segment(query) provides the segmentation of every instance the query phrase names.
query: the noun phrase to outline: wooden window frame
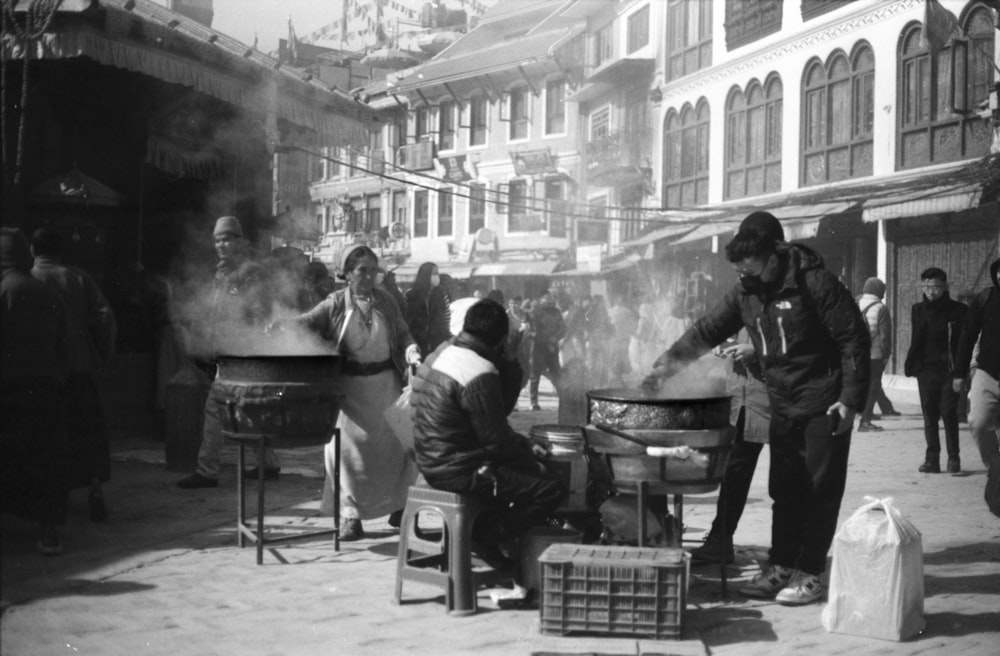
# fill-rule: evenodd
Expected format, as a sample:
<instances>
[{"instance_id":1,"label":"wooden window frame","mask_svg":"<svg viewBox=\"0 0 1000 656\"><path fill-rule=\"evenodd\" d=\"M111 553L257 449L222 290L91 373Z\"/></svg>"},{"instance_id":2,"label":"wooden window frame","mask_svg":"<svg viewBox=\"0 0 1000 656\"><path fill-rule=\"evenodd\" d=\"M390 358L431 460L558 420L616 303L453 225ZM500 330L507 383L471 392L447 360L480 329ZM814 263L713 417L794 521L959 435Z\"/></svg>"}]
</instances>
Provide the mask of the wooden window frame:
<instances>
[{"instance_id":1,"label":"wooden window frame","mask_svg":"<svg viewBox=\"0 0 1000 656\"><path fill-rule=\"evenodd\" d=\"M714 3L700 0L670 0L667 6L667 32L664 45L666 53L666 74L668 80L674 80L694 73L711 65L712 57L712 8Z\"/></svg>"},{"instance_id":2,"label":"wooden window frame","mask_svg":"<svg viewBox=\"0 0 1000 656\"><path fill-rule=\"evenodd\" d=\"M709 131L711 114L707 101L701 100L696 107L684 106L680 111L674 110L668 111L664 119L663 146L663 156L662 201L665 207L681 207L708 203L709 163ZM675 171L671 161L671 157L675 142L678 155L679 170ZM686 142L684 138L686 130L693 130L694 139ZM668 202L672 190L676 190L677 203L672 204ZM691 173L685 176L684 161L691 162ZM690 202L685 202L686 195L691 197Z\"/></svg>"}]
</instances>

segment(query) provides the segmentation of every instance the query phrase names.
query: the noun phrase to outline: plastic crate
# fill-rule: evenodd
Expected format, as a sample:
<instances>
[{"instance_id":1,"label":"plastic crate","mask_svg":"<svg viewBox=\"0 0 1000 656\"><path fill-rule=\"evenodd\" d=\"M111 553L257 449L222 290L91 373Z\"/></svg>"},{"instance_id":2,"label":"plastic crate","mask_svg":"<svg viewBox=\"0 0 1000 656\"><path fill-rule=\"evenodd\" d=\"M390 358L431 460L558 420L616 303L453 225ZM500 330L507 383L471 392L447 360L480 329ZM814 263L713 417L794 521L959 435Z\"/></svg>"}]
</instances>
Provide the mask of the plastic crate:
<instances>
[{"instance_id":1,"label":"plastic crate","mask_svg":"<svg viewBox=\"0 0 1000 656\"><path fill-rule=\"evenodd\" d=\"M637 636L659 639L681 637L687 585L684 553L681 549L555 544L548 548L539 558L541 570L540 629L543 634L563 635L584 633Z\"/></svg>"}]
</instances>

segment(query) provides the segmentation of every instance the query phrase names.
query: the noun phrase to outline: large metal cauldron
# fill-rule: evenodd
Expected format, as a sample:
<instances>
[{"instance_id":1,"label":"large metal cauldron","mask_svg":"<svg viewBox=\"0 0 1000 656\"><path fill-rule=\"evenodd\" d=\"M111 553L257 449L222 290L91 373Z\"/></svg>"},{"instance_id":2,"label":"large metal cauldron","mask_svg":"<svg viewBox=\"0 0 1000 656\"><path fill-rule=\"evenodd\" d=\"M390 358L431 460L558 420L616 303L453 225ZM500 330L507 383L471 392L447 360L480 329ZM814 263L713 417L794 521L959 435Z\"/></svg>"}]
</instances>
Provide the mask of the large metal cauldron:
<instances>
[{"instance_id":1,"label":"large metal cauldron","mask_svg":"<svg viewBox=\"0 0 1000 656\"><path fill-rule=\"evenodd\" d=\"M729 424L731 397L727 395L701 398L662 397L638 390L620 389L605 389L588 392L589 406L589 424L586 428L588 446L601 455L615 484L625 483L626 492L638 481L652 482L657 491L669 494L695 494L711 492L722 482L735 433ZM677 447L687 446L695 452L688 458L650 456L646 450L650 447Z\"/></svg>"},{"instance_id":2,"label":"large metal cauldron","mask_svg":"<svg viewBox=\"0 0 1000 656\"><path fill-rule=\"evenodd\" d=\"M619 429L696 429L728 427L731 402L731 396L726 395L698 398L665 397L634 389L600 389L588 391L588 421L593 424L610 426Z\"/></svg>"},{"instance_id":3,"label":"large metal cauldron","mask_svg":"<svg viewBox=\"0 0 1000 656\"><path fill-rule=\"evenodd\" d=\"M237 433L262 434L273 437L276 446L289 447L324 443L329 440L339 412L340 391L339 384L339 359L331 355L227 355L217 358L218 371L211 395L226 406L224 428L233 431L231 412L235 414Z\"/></svg>"}]
</instances>

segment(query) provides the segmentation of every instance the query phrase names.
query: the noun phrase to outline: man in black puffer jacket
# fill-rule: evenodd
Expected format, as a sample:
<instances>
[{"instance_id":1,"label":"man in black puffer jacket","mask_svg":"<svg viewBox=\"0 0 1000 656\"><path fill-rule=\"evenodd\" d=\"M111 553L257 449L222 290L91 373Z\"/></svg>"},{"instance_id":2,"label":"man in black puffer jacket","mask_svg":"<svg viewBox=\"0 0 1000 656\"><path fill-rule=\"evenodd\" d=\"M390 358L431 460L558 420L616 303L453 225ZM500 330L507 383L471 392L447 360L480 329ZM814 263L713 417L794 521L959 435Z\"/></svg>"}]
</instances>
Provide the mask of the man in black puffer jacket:
<instances>
[{"instance_id":1,"label":"man in black puffer jacket","mask_svg":"<svg viewBox=\"0 0 1000 656\"><path fill-rule=\"evenodd\" d=\"M960 337L964 323L967 305L951 299L948 292L947 275L941 268L930 267L921 274L924 300L913 305L911 315L912 340L904 363L905 376L916 377L923 416L926 445L925 462L918 467L921 473L940 473L940 455L939 420L944 426L948 458L947 471L954 474L960 472L960 456L958 406L959 398L952 384Z\"/></svg>"},{"instance_id":2,"label":"man in black puffer jacket","mask_svg":"<svg viewBox=\"0 0 1000 656\"><path fill-rule=\"evenodd\" d=\"M822 594L821 576L834 534L845 484L852 425L856 412L864 406L869 386L870 335L851 293L823 265L822 258L808 247L779 241L761 226L776 221L769 213L756 212L745 218L737 235L726 247L727 258L741 278L720 304L694 323L655 363L653 373L643 382L646 389L658 389L660 382L746 326L766 381L771 411L769 438L771 457L769 488L774 503L770 559L751 583L740 589L745 596L776 599L780 604L799 605L820 601Z\"/></svg>"},{"instance_id":3,"label":"man in black puffer jacket","mask_svg":"<svg viewBox=\"0 0 1000 656\"><path fill-rule=\"evenodd\" d=\"M414 410L415 456L418 467L429 485L442 490L476 495L489 503L494 513L474 526L474 538L479 548L493 548L492 556L496 556L495 547L520 535L533 525L540 524L563 503L568 493L561 481L545 469L540 460L547 456L546 448L514 432L507 421L505 397L499 372L508 326L506 310L493 300L482 300L473 305L466 314L462 332L449 343L442 344L419 368L414 379L411 401Z\"/></svg>"}]
</instances>

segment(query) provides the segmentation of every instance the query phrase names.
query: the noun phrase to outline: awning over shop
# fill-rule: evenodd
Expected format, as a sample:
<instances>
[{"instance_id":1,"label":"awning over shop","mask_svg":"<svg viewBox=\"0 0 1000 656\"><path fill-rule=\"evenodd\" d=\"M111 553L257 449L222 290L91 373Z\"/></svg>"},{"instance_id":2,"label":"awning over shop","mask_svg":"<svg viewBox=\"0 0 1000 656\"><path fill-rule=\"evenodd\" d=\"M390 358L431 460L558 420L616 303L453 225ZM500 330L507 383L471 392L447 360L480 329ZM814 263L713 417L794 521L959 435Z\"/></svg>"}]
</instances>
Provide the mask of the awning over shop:
<instances>
[{"instance_id":1,"label":"awning over shop","mask_svg":"<svg viewBox=\"0 0 1000 656\"><path fill-rule=\"evenodd\" d=\"M862 219L866 222L965 210L977 207L981 199L983 188L982 183L959 183L902 191L891 196L866 200L863 204Z\"/></svg>"},{"instance_id":2,"label":"awning over shop","mask_svg":"<svg viewBox=\"0 0 1000 656\"><path fill-rule=\"evenodd\" d=\"M372 116L372 111L342 91L333 89L306 72L281 65L278 61L254 48L152 2L134 2L130 0L101 0L100 6L107 13L104 20L56 20L41 38L31 41L30 58L41 60L86 57L105 65L147 75L169 83L186 86L267 119L273 117L315 131L324 144L364 144L367 138L364 121ZM22 59L25 55L24 42L5 33L1 45L4 59ZM59 10L61 14L82 16L92 3L68 4Z\"/></svg>"},{"instance_id":3,"label":"awning over shop","mask_svg":"<svg viewBox=\"0 0 1000 656\"><path fill-rule=\"evenodd\" d=\"M504 262L484 264L476 267L473 274L476 277L525 276L542 276L551 275L560 264L559 260L529 260L523 261Z\"/></svg>"},{"instance_id":4,"label":"awning over shop","mask_svg":"<svg viewBox=\"0 0 1000 656\"><path fill-rule=\"evenodd\" d=\"M674 246L692 243L726 233L735 234L741 220L730 220L726 220L712 221L698 226L693 230L678 239L669 243L670 246Z\"/></svg>"},{"instance_id":5,"label":"awning over shop","mask_svg":"<svg viewBox=\"0 0 1000 656\"><path fill-rule=\"evenodd\" d=\"M627 270L637 265L643 258L639 255L635 253L628 253L623 257L619 257L612 261L603 261L600 271L584 270L577 269L553 273L552 277L600 277L608 274Z\"/></svg>"},{"instance_id":6,"label":"awning over shop","mask_svg":"<svg viewBox=\"0 0 1000 656\"><path fill-rule=\"evenodd\" d=\"M816 237L821 220L825 217L845 212L855 204L848 201L846 202L836 202L790 205L768 209L781 223L787 241L802 240Z\"/></svg>"},{"instance_id":7,"label":"awning over shop","mask_svg":"<svg viewBox=\"0 0 1000 656\"><path fill-rule=\"evenodd\" d=\"M407 263L395 268L389 266L384 268L393 272L398 282L402 282L411 283L415 281L417 272L424 261L413 263ZM474 268L467 265L460 266L447 264L438 264L439 274L446 274L456 279L469 279L473 273Z\"/></svg>"},{"instance_id":8,"label":"awning over shop","mask_svg":"<svg viewBox=\"0 0 1000 656\"><path fill-rule=\"evenodd\" d=\"M681 223L669 225L656 229L637 238L623 243L622 247L641 247L655 242L684 234L693 230L698 226L694 223Z\"/></svg>"}]
</instances>

